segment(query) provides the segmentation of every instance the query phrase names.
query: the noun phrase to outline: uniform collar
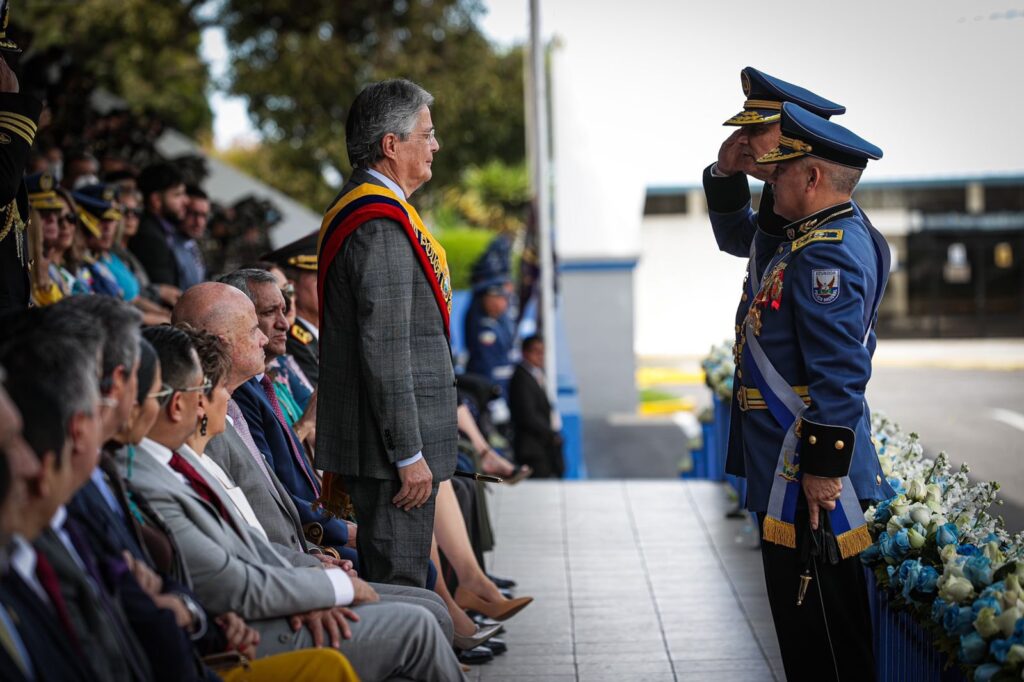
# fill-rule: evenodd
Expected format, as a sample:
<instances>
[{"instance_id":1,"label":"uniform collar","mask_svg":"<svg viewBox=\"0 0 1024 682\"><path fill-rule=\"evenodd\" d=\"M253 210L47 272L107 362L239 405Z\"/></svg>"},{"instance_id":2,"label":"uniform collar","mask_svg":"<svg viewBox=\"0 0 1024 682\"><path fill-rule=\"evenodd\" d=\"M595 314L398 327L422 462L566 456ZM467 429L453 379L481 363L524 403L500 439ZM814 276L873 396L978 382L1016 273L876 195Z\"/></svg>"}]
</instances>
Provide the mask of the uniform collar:
<instances>
[{"instance_id":1,"label":"uniform collar","mask_svg":"<svg viewBox=\"0 0 1024 682\"><path fill-rule=\"evenodd\" d=\"M851 200L823 209L809 216L802 218L787 225L783 231L786 239L793 240L805 234L812 229L816 229L831 221L853 215L853 204Z\"/></svg>"},{"instance_id":2,"label":"uniform collar","mask_svg":"<svg viewBox=\"0 0 1024 682\"><path fill-rule=\"evenodd\" d=\"M297 322L314 336L315 339L319 340L319 331L317 325L309 321L298 315L296 315L296 322Z\"/></svg>"}]
</instances>

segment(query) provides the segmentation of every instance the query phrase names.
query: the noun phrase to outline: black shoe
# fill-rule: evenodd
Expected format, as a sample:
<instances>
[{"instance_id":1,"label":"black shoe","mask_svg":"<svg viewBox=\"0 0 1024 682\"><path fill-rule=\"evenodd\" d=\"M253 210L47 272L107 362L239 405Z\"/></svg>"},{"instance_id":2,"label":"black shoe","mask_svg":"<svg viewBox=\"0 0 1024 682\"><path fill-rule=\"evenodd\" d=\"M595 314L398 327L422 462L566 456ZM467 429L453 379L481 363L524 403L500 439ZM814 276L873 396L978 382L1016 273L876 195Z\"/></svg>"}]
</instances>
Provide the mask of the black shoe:
<instances>
[{"instance_id":1,"label":"black shoe","mask_svg":"<svg viewBox=\"0 0 1024 682\"><path fill-rule=\"evenodd\" d=\"M486 627L500 623L481 614L472 611L468 614L479 627ZM506 631L503 625L496 631L496 635L501 635Z\"/></svg>"},{"instance_id":2,"label":"black shoe","mask_svg":"<svg viewBox=\"0 0 1024 682\"><path fill-rule=\"evenodd\" d=\"M507 599L515 599L514 593L509 589L503 589L499 588L499 592Z\"/></svg>"},{"instance_id":3,"label":"black shoe","mask_svg":"<svg viewBox=\"0 0 1024 682\"><path fill-rule=\"evenodd\" d=\"M457 652L459 662L468 665L478 665L490 662L494 658L494 654L486 646L479 646L472 649L460 651Z\"/></svg>"},{"instance_id":4,"label":"black shoe","mask_svg":"<svg viewBox=\"0 0 1024 682\"><path fill-rule=\"evenodd\" d=\"M491 580L498 588L505 589L510 589L516 587L517 585L516 581L506 578L495 576L491 574L486 574L487 578Z\"/></svg>"},{"instance_id":5,"label":"black shoe","mask_svg":"<svg viewBox=\"0 0 1024 682\"><path fill-rule=\"evenodd\" d=\"M492 638L484 642L483 646L491 650L492 654L496 656L505 653L508 648L504 640L495 638Z\"/></svg>"}]
</instances>

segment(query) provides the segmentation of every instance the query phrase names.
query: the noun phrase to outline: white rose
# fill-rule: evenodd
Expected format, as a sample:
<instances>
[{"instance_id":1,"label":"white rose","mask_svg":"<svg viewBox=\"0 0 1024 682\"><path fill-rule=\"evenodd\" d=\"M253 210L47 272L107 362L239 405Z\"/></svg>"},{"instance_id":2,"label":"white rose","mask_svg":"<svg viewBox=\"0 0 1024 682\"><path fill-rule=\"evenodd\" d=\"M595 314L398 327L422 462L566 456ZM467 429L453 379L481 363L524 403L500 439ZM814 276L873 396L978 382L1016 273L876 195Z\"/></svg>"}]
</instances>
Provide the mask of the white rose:
<instances>
[{"instance_id":1,"label":"white rose","mask_svg":"<svg viewBox=\"0 0 1024 682\"><path fill-rule=\"evenodd\" d=\"M939 590L939 596L947 602L960 603L973 595L974 590L970 581L965 578L953 575L955 576L944 576L944 580L939 581L944 583Z\"/></svg>"}]
</instances>

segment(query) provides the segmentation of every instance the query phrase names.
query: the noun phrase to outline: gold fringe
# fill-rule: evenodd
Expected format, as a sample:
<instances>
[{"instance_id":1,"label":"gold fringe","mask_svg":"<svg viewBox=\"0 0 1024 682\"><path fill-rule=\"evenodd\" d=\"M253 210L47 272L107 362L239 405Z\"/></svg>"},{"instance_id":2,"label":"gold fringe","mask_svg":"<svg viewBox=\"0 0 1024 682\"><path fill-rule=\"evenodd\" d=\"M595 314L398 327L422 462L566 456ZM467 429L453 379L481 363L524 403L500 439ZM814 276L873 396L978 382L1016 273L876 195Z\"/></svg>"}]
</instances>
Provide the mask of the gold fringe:
<instances>
[{"instance_id":1,"label":"gold fringe","mask_svg":"<svg viewBox=\"0 0 1024 682\"><path fill-rule=\"evenodd\" d=\"M763 535L762 539L769 542L791 548L796 548L796 531L794 525L766 515L763 527Z\"/></svg>"},{"instance_id":2,"label":"gold fringe","mask_svg":"<svg viewBox=\"0 0 1024 682\"><path fill-rule=\"evenodd\" d=\"M841 554L844 559L854 556L865 550L873 544L870 534L866 525L862 525L837 537L837 541Z\"/></svg>"}]
</instances>

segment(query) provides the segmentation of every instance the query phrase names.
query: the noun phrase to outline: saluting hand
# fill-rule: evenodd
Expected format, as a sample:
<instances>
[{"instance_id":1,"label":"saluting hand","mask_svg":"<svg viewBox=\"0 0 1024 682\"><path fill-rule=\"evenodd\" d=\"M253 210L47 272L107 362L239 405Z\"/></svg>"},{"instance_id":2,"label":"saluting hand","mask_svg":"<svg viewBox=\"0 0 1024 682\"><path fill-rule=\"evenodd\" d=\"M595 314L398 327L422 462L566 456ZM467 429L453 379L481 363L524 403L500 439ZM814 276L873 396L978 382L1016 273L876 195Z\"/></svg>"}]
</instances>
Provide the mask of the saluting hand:
<instances>
[{"instance_id":1,"label":"saluting hand","mask_svg":"<svg viewBox=\"0 0 1024 682\"><path fill-rule=\"evenodd\" d=\"M0 92L9 93L18 93L20 90L19 82L16 75L3 58L0 58Z\"/></svg>"},{"instance_id":2,"label":"saluting hand","mask_svg":"<svg viewBox=\"0 0 1024 682\"><path fill-rule=\"evenodd\" d=\"M812 530L818 530L820 507L830 511L834 510L842 490L842 482L840 478L824 478L804 473L802 477L802 487L808 503L809 520Z\"/></svg>"}]
</instances>

